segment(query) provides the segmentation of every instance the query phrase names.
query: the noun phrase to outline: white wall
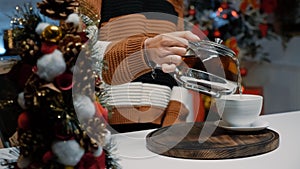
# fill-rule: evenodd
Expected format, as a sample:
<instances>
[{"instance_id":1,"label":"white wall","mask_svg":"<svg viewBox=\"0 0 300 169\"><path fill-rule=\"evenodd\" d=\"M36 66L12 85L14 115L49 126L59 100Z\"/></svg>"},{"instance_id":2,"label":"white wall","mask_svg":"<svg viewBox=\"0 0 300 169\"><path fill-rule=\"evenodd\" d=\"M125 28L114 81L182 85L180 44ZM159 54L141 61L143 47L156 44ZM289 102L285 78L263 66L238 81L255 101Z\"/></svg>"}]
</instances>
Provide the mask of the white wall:
<instances>
[{"instance_id":1,"label":"white wall","mask_svg":"<svg viewBox=\"0 0 300 169\"><path fill-rule=\"evenodd\" d=\"M272 63L260 62L250 62L244 63L248 70L248 75L243 78L243 82L248 86L262 86L264 89L264 110L265 114L276 113L285 111L300 110L300 37L294 37L286 44L286 48L284 48L280 40L266 40L262 42L265 51L269 52L269 56L268 56Z\"/></svg>"}]
</instances>

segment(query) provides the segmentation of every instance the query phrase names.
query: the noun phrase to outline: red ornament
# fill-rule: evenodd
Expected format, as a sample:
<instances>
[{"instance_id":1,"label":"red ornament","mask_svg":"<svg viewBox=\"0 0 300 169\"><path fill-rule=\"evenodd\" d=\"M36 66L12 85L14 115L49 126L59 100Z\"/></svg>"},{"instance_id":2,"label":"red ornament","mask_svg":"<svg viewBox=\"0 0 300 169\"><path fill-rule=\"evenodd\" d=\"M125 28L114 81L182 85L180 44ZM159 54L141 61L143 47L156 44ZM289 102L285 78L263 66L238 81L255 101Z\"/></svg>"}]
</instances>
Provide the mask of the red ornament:
<instances>
[{"instance_id":1,"label":"red ornament","mask_svg":"<svg viewBox=\"0 0 300 169\"><path fill-rule=\"evenodd\" d=\"M99 102L94 102L94 103L96 110L96 115L102 116L107 122L108 120L108 110L102 106Z\"/></svg>"},{"instance_id":2,"label":"red ornament","mask_svg":"<svg viewBox=\"0 0 300 169\"><path fill-rule=\"evenodd\" d=\"M46 163L53 158L54 155L52 151L48 151L43 155L43 159L42 159L44 163Z\"/></svg>"},{"instance_id":3,"label":"red ornament","mask_svg":"<svg viewBox=\"0 0 300 169\"><path fill-rule=\"evenodd\" d=\"M189 16L194 16L196 12L195 7L194 6L190 6L190 8L188 12L189 14Z\"/></svg>"},{"instance_id":4,"label":"red ornament","mask_svg":"<svg viewBox=\"0 0 300 169\"><path fill-rule=\"evenodd\" d=\"M41 52L45 54L47 54L52 53L56 48L57 50L57 45L55 44L47 43L43 42L41 48Z\"/></svg>"},{"instance_id":5,"label":"red ornament","mask_svg":"<svg viewBox=\"0 0 300 169\"><path fill-rule=\"evenodd\" d=\"M38 70L37 66L33 66L32 68L32 72L36 73Z\"/></svg>"},{"instance_id":6,"label":"red ornament","mask_svg":"<svg viewBox=\"0 0 300 169\"><path fill-rule=\"evenodd\" d=\"M220 37L221 36L221 32L217 30L215 30L214 33L214 37Z\"/></svg>"},{"instance_id":7,"label":"red ornament","mask_svg":"<svg viewBox=\"0 0 300 169\"><path fill-rule=\"evenodd\" d=\"M236 11L232 10L231 13L232 16L236 18L239 18L239 15Z\"/></svg>"},{"instance_id":8,"label":"red ornament","mask_svg":"<svg viewBox=\"0 0 300 169\"><path fill-rule=\"evenodd\" d=\"M94 157L92 153L88 152L89 153L85 153L79 162L76 166L76 168L81 169L106 169L105 160L105 155L104 151L99 157Z\"/></svg>"},{"instance_id":9,"label":"red ornament","mask_svg":"<svg viewBox=\"0 0 300 169\"><path fill-rule=\"evenodd\" d=\"M55 80L54 80L56 85L60 90L65 91L72 89L74 82L73 84L72 78L73 80L73 75L70 73L64 73L60 75L55 78Z\"/></svg>"},{"instance_id":10,"label":"red ornament","mask_svg":"<svg viewBox=\"0 0 300 169\"><path fill-rule=\"evenodd\" d=\"M77 34L80 36L82 44L83 43L84 43L88 41L89 39L86 35L86 33L84 32L78 32Z\"/></svg>"},{"instance_id":11,"label":"red ornament","mask_svg":"<svg viewBox=\"0 0 300 169\"><path fill-rule=\"evenodd\" d=\"M18 117L18 127L22 129L26 129L25 130L29 129L30 124L29 119L27 112L25 112L21 113Z\"/></svg>"},{"instance_id":12,"label":"red ornament","mask_svg":"<svg viewBox=\"0 0 300 169\"><path fill-rule=\"evenodd\" d=\"M249 6L253 8L251 9L258 9L260 7L258 2L256 1L258 0L242 0L240 4L240 11L243 13L245 13L248 7Z\"/></svg>"},{"instance_id":13,"label":"red ornament","mask_svg":"<svg viewBox=\"0 0 300 169\"><path fill-rule=\"evenodd\" d=\"M243 87L242 85L242 93L244 93L245 89L244 85Z\"/></svg>"},{"instance_id":14,"label":"red ornament","mask_svg":"<svg viewBox=\"0 0 300 169\"><path fill-rule=\"evenodd\" d=\"M247 69L245 68L240 68L240 72L242 77L246 76L247 74Z\"/></svg>"},{"instance_id":15,"label":"red ornament","mask_svg":"<svg viewBox=\"0 0 300 169\"><path fill-rule=\"evenodd\" d=\"M259 25L259 27L262 37L266 37L267 36L268 26L269 25L263 23Z\"/></svg>"}]
</instances>

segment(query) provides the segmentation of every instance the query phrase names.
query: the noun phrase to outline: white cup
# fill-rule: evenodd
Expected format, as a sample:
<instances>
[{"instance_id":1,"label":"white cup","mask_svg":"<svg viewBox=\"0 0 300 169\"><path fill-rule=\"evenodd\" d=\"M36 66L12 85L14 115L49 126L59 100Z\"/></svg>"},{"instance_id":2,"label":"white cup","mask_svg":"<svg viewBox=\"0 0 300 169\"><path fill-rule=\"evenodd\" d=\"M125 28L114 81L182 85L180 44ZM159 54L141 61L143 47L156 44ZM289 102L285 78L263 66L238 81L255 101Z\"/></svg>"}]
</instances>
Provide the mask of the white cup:
<instances>
[{"instance_id":1,"label":"white cup","mask_svg":"<svg viewBox=\"0 0 300 169\"><path fill-rule=\"evenodd\" d=\"M216 104L218 111L221 115L223 121L227 123L231 126L236 126L234 127L243 126L249 126L257 120L259 116L262 109L263 101L263 97L259 95L247 94L232 94L234 95L229 95L223 96L220 98L216 99Z\"/></svg>"}]
</instances>

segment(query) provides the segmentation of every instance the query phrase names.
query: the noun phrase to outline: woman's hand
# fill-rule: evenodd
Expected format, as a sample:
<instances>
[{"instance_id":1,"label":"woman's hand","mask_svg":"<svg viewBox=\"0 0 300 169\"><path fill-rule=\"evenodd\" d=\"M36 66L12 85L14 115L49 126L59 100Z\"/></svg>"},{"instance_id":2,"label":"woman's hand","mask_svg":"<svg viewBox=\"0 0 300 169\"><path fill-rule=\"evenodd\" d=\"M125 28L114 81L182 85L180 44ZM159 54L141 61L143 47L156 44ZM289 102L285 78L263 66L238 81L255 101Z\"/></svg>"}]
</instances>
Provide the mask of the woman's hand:
<instances>
[{"instance_id":1,"label":"woman's hand","mask_svg":"<svg viewBox=\"0 0 300 169\"><path fill-rule=\"evenodd\" d=\"M181 56L185 55L188 46L188 42L191 41L199 41L200 39L198 36L189 31L178 31L180 32L175 32L162 34L155 36L156 37L146 39L144 43L144 48L146 51L146 57L151 61L159 65L161 65L162 69L165 73L169 73L175 71L177 65L178 66L182 61L182 60Z\"/></svg>"}]
</instances>

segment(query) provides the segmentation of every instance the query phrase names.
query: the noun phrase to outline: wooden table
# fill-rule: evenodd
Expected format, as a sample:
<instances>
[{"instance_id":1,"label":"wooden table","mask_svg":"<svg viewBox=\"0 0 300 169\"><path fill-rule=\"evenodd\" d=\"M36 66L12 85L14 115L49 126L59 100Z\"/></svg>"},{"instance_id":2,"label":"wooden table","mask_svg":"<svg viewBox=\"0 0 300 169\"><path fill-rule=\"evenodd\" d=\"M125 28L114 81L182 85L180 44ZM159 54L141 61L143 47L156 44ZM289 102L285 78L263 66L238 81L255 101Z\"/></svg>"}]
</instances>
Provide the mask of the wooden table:
<instances>
[{"instance_id":1,"label":"wooden table","mask_svg":"<svg viewBox=\"0 0 300 169\"><path fill-rule=\"evenodd\" d=\"M150 130L120 134L112 135L117 143L117 153L120 159L119 162L124 169L284 169L282 168L291 169L300 169L300 131L299 133L300 125L300 111L296 111L294 112L286 112L270 115L262 115L262 119L267 121L271 124L269 128L280 134L280 140L279 147L273 151L260 155L242 158L229 159L213 160L185 159L169 157L155 154L146 148L146 135L155 130ZM8 155L10 149L0 149L0 158L9 156L10 160L14 160L17 156ZM5 167L0 166L0 169L5 169Z\"/></svg>"}]
</instances>

